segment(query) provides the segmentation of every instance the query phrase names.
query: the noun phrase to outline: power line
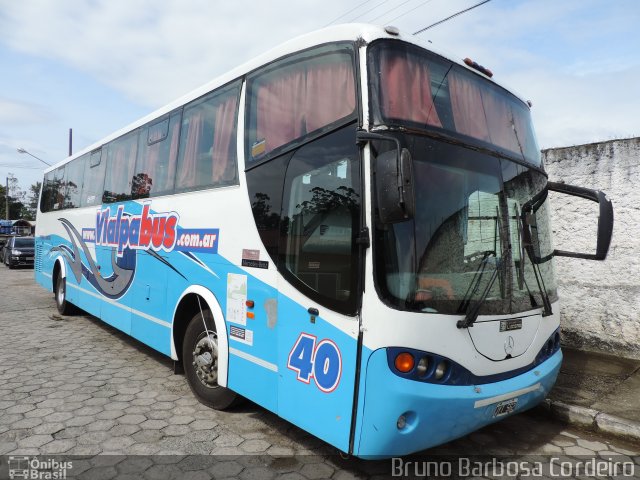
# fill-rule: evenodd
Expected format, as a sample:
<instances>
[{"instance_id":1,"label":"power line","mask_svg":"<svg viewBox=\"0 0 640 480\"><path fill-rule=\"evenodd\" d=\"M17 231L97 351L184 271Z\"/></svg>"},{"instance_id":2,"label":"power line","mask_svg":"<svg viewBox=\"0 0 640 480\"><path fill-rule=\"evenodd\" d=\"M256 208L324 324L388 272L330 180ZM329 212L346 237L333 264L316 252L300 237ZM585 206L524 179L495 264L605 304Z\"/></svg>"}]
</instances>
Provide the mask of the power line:
<instances>
[{"instance_id":1,"label":"power line","mask_svg":"<svg viewBox=\"0 0 640 480\"><path fill-rule=\"evenodd\" d=\"M460 15L487 3L492 0L485 0L466 9L460 11L448 17L426 27L420 30L416 31L413 35L419 34L433 27L443 23Z\"/></svg>"},{"instance_id":2,"label":"power line","mask_svg":"<svg viewBox=\"0 0 640 480\"><path fill-rule=\"evenodd\" d=\"M370 20L369 21L369 22L373 22L393 11L411 1L412 0L405 0L404 2L399 5L396 6L389 10L388 10L381 14Z\"/></svg>"},{"instance_id":3,"label":"power line","mask_svg":"<svg viewBox=\"0 0 640 480\"><path fill-rule=\"evenodd\" d=\"M426 0L421 3L416 6L417 7L412 8L401 14L387 21L387 23L393 22L394 21L416 10L426 4L432 1L433 0Z\"/></svg>"},{"instance_id":4,"label":"power line","mask_svg":"<svg viewBox=\"0 0 640 480\"><path fill-rule=\"evenodd\" d=\"M0 167L5 168L27 169L40 170L44 170L44 168L31 166L24 166L13 164L0 164Z\"/></svg>"},{"instance_id":5,"label":"power line","mask_svg":"<svg viewBox=\"0 0 640 480\"><path fill-rule=\"evenodd\" d=\"M329 26L357 9L363 5L369 2L371 0L365 0L365 1L359 4L341 15L336 18L325 26Z\"/></svg>"},{"instance_id":6,"label":"power line","mask_svg":"<svg viewBox=\"0 0 640 480\"><path fill-rule=\"evenodd\" d=\"M350 20L352 22L363 17L374 10L378 8L384 4L388 2L388 0L383 0L382 2L369 9Z\"/></svg>"}]
</instances>

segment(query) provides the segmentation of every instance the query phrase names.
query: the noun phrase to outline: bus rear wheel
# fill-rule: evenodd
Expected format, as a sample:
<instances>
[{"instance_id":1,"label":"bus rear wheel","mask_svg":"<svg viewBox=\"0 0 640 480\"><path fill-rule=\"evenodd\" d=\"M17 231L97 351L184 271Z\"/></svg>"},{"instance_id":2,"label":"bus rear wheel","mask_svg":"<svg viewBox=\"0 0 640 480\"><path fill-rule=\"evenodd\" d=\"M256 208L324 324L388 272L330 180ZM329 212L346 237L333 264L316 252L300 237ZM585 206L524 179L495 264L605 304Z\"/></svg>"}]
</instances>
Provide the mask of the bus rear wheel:
<instances>
[{"instance_id":1,"label":"bus rear wheel","mask_svg":"<svg viewBox=\"0 0 640 480\"><path fill-rule=\"evenodd\" d=\"M61 275L56 276L55 291L55 299L56 305L58 312L62 315L70 315L74 313L75 309L73 305L67 301L66 292L66 278Z\"/></svg>"},{"instance_id":2,"label":"bus rear wheel","mask_svg":"<svg viewBox=\"0 0 640 480\"><path fill-rule=\"evenodd\" d=\"M236 393L218 384L218 338L212 314L208 309L202 313L198 312L191 320L186 330L182 348L182 356L185 373L190 387L196 397L201 403L218 410L224 410L231 407L236 401L238 397Z\"/></svg>"}]
</instances>

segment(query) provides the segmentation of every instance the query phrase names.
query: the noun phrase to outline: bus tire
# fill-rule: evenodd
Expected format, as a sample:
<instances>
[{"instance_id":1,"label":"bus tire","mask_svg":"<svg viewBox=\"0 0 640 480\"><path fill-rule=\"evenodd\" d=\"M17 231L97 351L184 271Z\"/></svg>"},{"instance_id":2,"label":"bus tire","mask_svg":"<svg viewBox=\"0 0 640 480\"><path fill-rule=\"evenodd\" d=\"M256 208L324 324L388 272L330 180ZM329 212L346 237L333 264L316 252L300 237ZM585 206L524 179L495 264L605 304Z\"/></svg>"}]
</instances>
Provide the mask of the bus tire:
<instances>
[{"instance_id":1,"label":"bus tire","mask_svg":"<svg viewBox=\"0 0 640 480\"><path fill-rule=\"evenodd\" d=\"M70 315L74 313L75 309L73 305L67 301L66 292L66 278L59 274L56 278L55 292L54 293L56 306L58 311L61 315Z\"/></svg>"},{"instance_id":2,"label":"bus tire","mask_svg":"<svg viewBox=\"0 0 640 480\"><path fill-rule=\"evenodd\" d=\"M185 374L192 392L201 403L217 410L226 410L235 404L238 396L235 392L217 384L218 370L218 360L217 337L212 313L208 309L203 312L208 332L207 337L203 320L203 315L199 312L190 320L185 333L182 348L182 357Z\"/></svg>"}]
</instances>

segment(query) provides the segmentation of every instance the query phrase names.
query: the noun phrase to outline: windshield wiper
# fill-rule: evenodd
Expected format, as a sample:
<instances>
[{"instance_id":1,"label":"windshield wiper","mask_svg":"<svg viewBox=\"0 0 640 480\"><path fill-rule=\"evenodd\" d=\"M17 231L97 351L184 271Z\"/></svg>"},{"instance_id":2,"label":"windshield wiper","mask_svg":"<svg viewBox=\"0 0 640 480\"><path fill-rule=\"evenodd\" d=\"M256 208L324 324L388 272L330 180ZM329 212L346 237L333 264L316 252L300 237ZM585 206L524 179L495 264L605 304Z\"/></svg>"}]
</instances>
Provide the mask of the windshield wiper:
<instances>
[{"instance_id":1,"label":"windshield wiper","mask_svg":"<svg viewBox=\"0 0 640 480\"><path fill-rule=\"evenodd\" d=\"M528 225L529 219L533 217L547 199L548 190L546 187L523 205L521 210L520 221L522 225L523 239L523 246L531 263L535 278L543 303L543 316L548 316L553 314L550 300L539 265L551 259L553 255L552 254L542 258L537 257L534 251L532 238Z\"/></svg>"},{"instance_id":2,"label":"windshield wiper","mask_svg":"<svg viewBox=\"0 0 640 480\"><path fill-rule=\"evenodd\" d=\"M499 270L502 269L500 260L496 257L496 251L485 251L480 264L474 275L472 282L458 310L459 313L466 312L464 320L459 320L456 324L458 328L469 328L474 324L478 317L480 309L486 299L498 276ZM496 263L496 267L492 273L487 285L474 305L470 307L471 300L478 290L483 276L486 272L486 267L492 255L495 259Z\"/></svg>"}]
</instances>

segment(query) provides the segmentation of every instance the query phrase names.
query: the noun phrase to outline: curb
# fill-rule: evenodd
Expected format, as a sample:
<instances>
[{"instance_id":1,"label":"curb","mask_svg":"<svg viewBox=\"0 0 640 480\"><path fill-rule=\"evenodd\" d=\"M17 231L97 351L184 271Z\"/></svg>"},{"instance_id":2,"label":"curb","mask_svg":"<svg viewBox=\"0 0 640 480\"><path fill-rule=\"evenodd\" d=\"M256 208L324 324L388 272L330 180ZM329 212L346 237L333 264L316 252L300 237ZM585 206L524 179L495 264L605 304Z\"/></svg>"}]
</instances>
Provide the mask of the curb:
<instances>
[{"instance_id":1,"label":"curb","mask_svg":"<svg viewBox=\"0 0 640 480\"><path fill-rule=\"evenodd\" d=\"M590 408L578 406L548 399L546 399L539 405L538 409L544 412L557 420L594 431L625 438L631 440L640 441L640 423L603 412L598 411Z\"/></svg>"}]
</instances>

